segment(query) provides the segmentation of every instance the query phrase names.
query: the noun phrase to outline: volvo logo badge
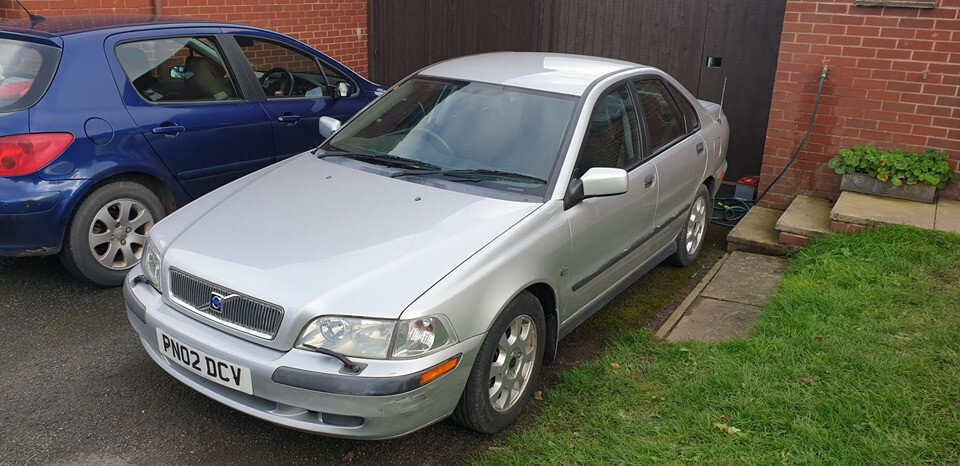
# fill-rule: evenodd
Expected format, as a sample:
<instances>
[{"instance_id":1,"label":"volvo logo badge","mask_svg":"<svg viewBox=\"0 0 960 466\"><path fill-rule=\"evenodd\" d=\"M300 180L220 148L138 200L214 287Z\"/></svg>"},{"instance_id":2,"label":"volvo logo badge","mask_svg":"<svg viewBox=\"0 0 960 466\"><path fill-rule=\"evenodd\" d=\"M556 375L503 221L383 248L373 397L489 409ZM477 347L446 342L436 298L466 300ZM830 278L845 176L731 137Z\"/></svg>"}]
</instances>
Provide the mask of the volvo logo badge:
<instances>
[{"instance_id":1,"label":"volvo logo badge","mask_svg":"<svg viewBox=\"0 0 960 466\"><path fill-rule=\"evenodd\" d=\"M225 302L231 299L238 297L240 295L234 294L228 295L224 295L216 292L212 292L209 306L211 310L218 313L222 311L223 306Z\"/></svg>"}]
</instances>

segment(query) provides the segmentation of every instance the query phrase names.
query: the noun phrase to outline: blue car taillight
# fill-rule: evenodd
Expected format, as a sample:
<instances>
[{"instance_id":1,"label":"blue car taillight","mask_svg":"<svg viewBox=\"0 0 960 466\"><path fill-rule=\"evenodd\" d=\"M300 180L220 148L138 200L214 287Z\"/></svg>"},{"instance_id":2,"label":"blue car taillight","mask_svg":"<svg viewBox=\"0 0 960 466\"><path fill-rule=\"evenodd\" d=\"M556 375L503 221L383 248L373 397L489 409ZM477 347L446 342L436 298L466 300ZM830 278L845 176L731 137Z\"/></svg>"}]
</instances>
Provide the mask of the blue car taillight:
<instances>
[{"instance_id":1,"label":"blue car taillight","mask_svg":"<svg viewBox=\"0 0 960 466\"><path fill-rule=\"evenodd\" d=\"M7 177L27 175L37 172L62 154L75 138L71 133L36 133L34 134L23 134L0 137L0 177Z\"/></svg>"}]
</instances>

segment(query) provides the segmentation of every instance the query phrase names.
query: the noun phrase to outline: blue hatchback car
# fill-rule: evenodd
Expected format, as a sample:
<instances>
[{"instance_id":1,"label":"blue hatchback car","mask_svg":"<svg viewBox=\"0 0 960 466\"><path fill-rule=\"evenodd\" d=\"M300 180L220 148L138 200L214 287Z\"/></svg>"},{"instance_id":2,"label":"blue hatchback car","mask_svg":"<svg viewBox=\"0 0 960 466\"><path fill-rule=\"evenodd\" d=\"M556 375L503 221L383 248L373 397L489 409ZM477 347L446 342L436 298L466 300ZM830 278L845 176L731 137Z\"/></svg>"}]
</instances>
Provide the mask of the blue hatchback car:
<instances>
[{"instance_id":1,"label":"blue hatchback car","mask_svg":"<svg viewBox=\"0 0 960 466\"><path fill-rule=\"evenodd\" d=\"M384 90L306 44L277 33L243 25L159 17L56 17L42 21L0 22L0 256L59 255L66 268L76 276L104 286L120 285L127 270L139 261L147 234L155 223L172 210L232 180L322 143L318 120L324 116L347 120Z\"/></svg>"}]
</instances>

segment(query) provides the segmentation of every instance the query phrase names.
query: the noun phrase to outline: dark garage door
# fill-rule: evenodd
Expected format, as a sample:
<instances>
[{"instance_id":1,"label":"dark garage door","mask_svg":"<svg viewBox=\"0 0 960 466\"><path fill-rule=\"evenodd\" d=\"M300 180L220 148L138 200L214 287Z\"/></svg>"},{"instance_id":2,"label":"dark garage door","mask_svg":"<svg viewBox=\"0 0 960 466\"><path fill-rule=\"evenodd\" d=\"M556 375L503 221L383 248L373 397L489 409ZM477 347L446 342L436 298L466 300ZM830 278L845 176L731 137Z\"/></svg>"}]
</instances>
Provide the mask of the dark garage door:
<instances>
[{"instance_id":1,"label":"dark garage door","mask_svg":"<svg viewBox=\"0 0 960 466\"><path fill-rule=\"evenodd\" d=\"M728 180L759 173L770 106L786 0L370 0L368 9L370 69L372 79L385 84L393 83L424 66L453 57L498 50L563 52L617 58L661 68L681 81L685 87L701 99L719 101L726 78L724 108L731 125Z\"/></svg>"}]
</instances>

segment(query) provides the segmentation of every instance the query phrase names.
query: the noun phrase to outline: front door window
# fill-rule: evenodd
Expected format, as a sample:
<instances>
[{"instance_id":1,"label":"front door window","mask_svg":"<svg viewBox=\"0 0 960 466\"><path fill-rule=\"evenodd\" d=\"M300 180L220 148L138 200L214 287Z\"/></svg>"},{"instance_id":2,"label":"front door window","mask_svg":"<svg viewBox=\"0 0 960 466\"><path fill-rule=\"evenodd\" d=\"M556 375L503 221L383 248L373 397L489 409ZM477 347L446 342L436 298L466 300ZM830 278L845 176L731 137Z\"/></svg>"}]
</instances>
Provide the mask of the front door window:
<instances>
[{"instance_id":1,"label":"front door window","mask_svg":"<svg viewBox=\"0 0 960 466\"><path fill-rule=\"evenodd\" d=\"M655 79L649 79L636 82L636 88L649 133L651 150L654 154L673 143L685 135L685 127L684 118L677 104L662 81Z\"/></svg>"},{"instance_id":2,"label":"front door window","mask_svg":"<svg viewBox=\"0 0 960 466\"><path fill-rule=\"evenodd\" d=\"M607 167L628 169L640 160L641 153L639 145L637 117L629 90L626 86L621 86L601 97L597 102L591 115L591 120L583 141L573 177L579 177L592 167Z\"/></svg>"},{"instance_id":3,"label":"front door window","mask_svg":"<svg viewBox=\"0 0 960 466\"><path fill-rule=\"evenodd\" d=\"M237 42L253 70L268 99L297 98L310 98L329 97L330 91L326 79L315 58L285 46L269 41L243 36L236 36Z\"/></svg>"}]
</instances>

